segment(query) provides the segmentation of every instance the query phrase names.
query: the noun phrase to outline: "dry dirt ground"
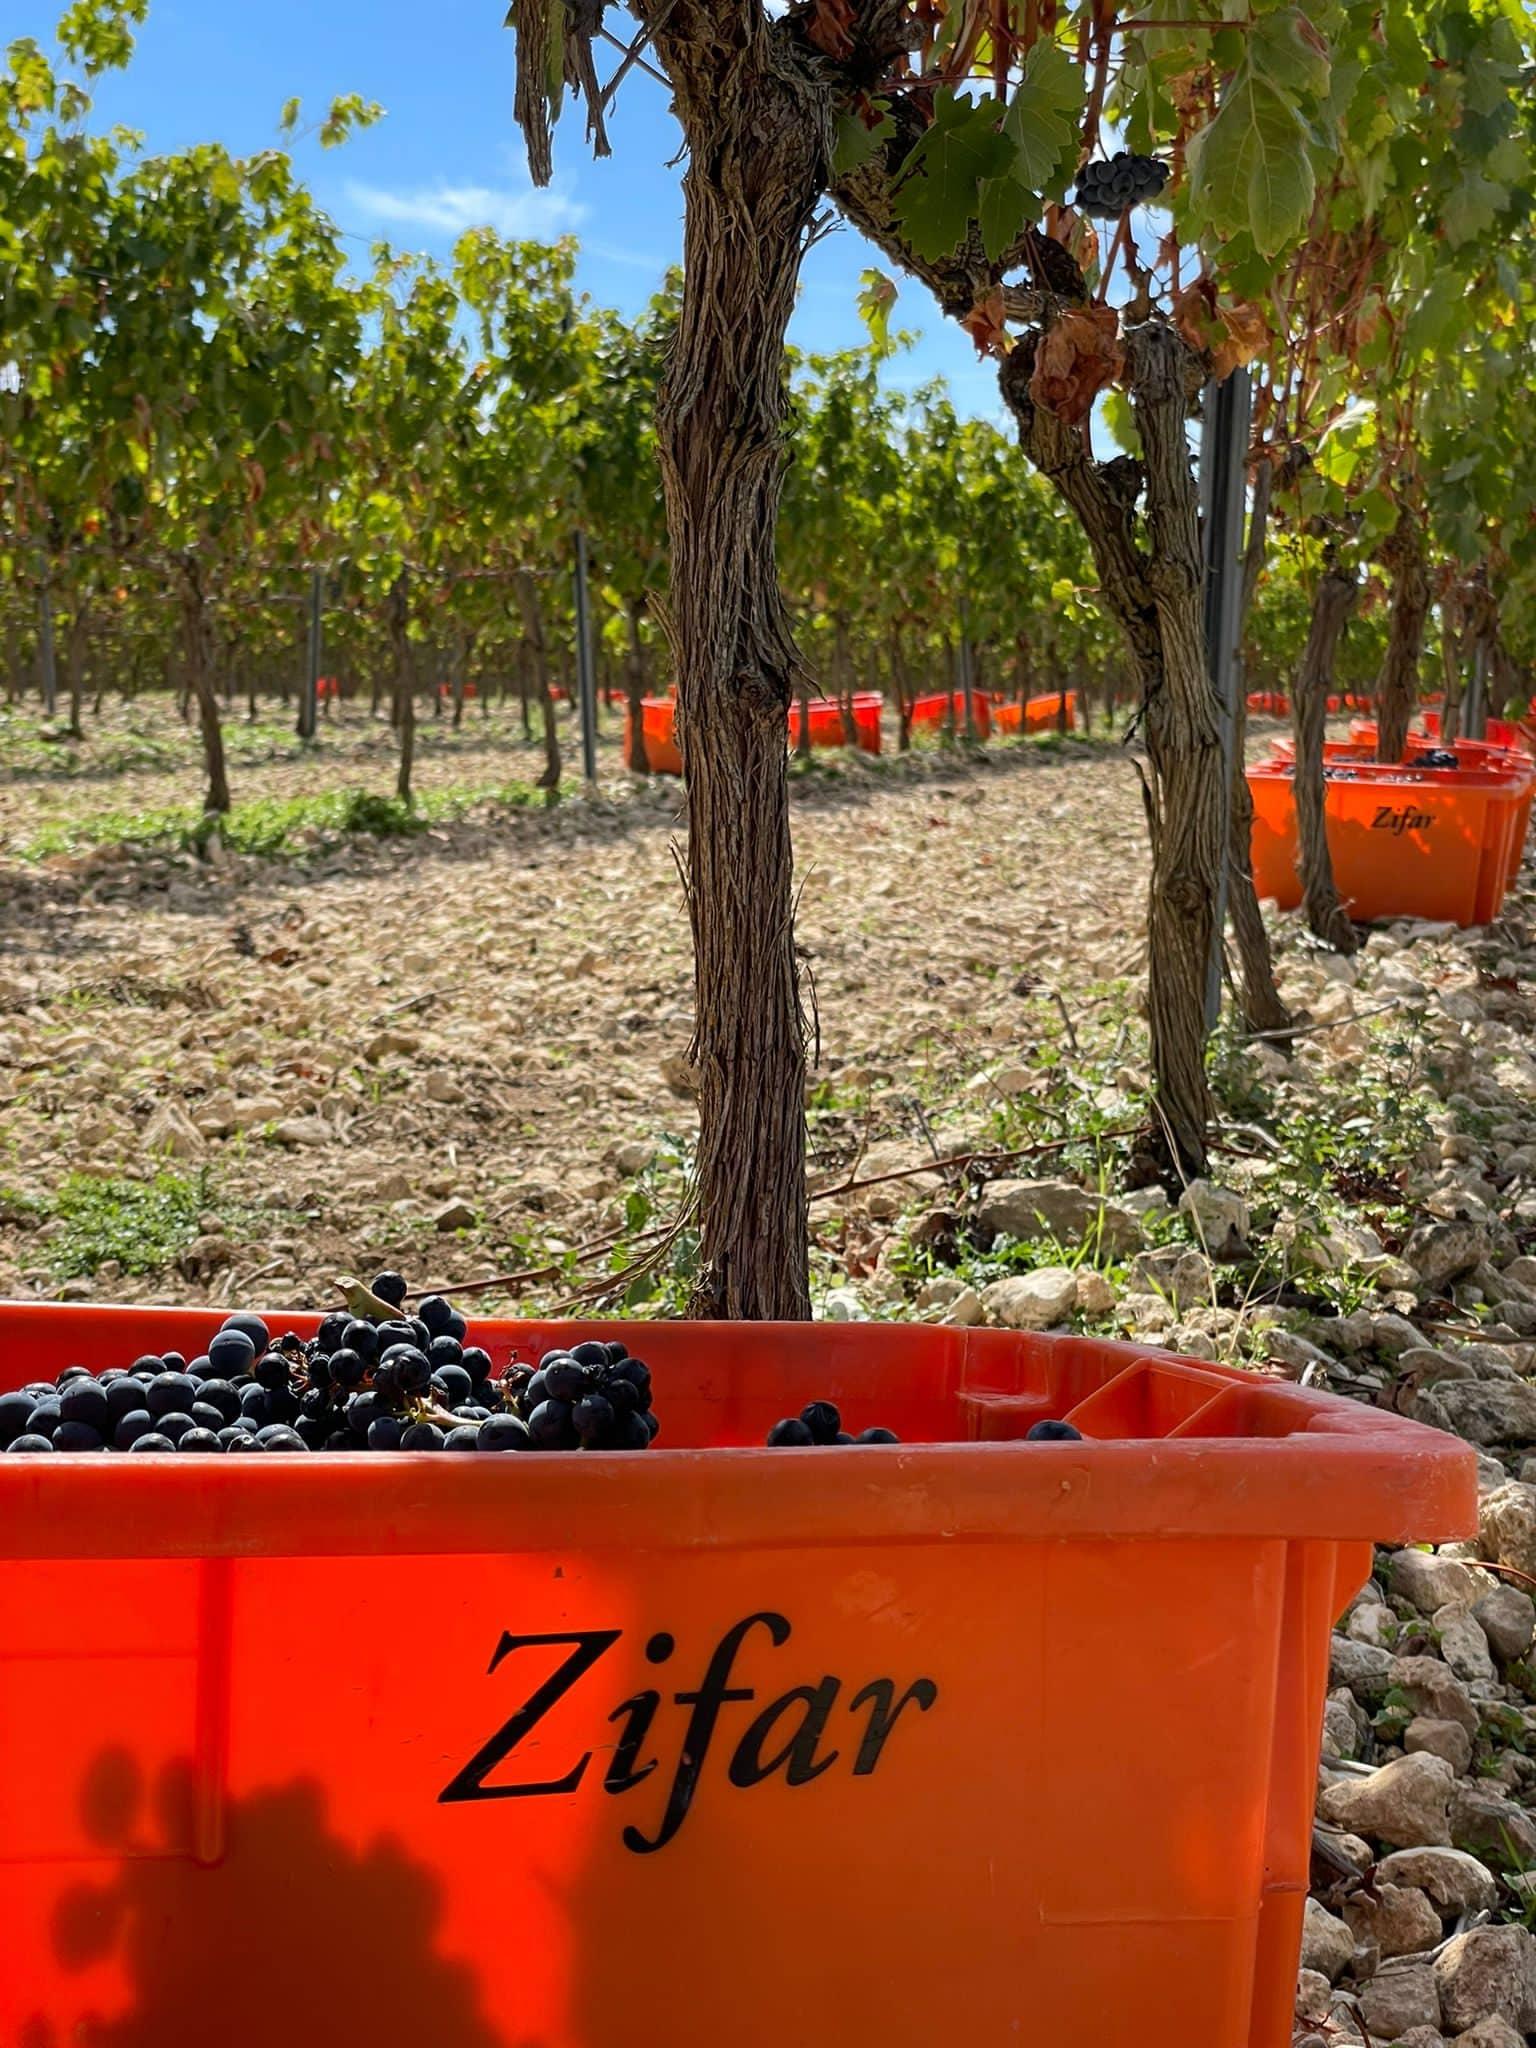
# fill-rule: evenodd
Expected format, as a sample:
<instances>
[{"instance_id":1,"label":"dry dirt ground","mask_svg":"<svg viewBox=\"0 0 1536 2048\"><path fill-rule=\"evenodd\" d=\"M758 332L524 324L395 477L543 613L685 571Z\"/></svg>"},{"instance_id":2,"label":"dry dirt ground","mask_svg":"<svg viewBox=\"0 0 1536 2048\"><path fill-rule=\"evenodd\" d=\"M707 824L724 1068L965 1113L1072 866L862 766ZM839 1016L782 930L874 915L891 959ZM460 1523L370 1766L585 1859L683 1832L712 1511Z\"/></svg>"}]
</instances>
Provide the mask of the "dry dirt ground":
<instances>
[{"instance_id":1,"label":"dry dirt ground","mask_svg":"<svg viewBox=\"0 0 1536 2048\"><path fill-rule=\"evenodd\" d=\"M37 852L113 813L186 805L199 788L192 742L166 710L96 728L66 777L35 747L0 747L0 1218L0 1293L310 1303L335 1273L398 1263L415 1278L462 1279L527 1269L666 1213L678 1195L695 1113L679 1077L691 1027L691 956L675 862L684 835L678 783L625 778L610 745L597 797L571 796L550 810L486 799L415 838L320 840L286 860L122 848ZM1013 742L969 759L933 750L902 760L830 759L794 784L799 923L821 1043L810 1096L815 1164L825 1176L883 1140L923 1146L923 1128L985 1136L996 1092L986 1074L1046 1038L1113 1029L1133 1057L1118 991L1137 961L1144 846L1135 768L1112 749ZM392 785L390 736L356 714L307 758L278 732L236 735L235 800ZM424 731L418 789L473 791L532 777L539 762L502 715ZM524 1299L558 1299L562 1284L538 1283Z\"/></svg>"}]
</instances>

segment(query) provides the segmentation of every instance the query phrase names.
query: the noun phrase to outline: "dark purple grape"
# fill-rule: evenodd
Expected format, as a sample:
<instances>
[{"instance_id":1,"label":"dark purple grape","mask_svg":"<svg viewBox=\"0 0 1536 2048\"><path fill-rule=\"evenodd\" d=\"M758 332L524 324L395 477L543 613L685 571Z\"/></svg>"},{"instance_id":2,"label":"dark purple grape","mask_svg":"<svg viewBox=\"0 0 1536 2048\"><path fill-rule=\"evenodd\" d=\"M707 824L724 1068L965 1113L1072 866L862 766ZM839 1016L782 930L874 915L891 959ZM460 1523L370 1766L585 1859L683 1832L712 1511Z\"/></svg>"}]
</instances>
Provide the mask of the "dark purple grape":
<instances>
[{"instance_id":1,"label":"dark purple grape","mask_svg":"<svg viewBox=\"0 0 1536 2048\"><path fill-rule=\"evenodd\" d=\"M176 1447L170 1438L157 1431L151 1431L137 1437L129 1448L130 1454L147 1453L173 1453Z\"/></svg>"},{"instance_id":2,"label":"dark purple grape","mask_svg":"<svg viewBox=\"0 0 1536 2048\"><path fill-rule=\"evenodd\" d=\"M238 1389L240 1411L243 1415L254 1418L260 1423L265 1423L273 1419L269 1411L270 1407L267 1390L258 1383L250 1382Z\"/></svg>"},{"instance_id":3,"label":"dark purple grape","mask_svg":"<svg viewBox=\"0 0 1536 2048\"><path fill-rule=\"evenodd\" d=\"M809 1403L802 1409L800 1418L809 1430L814 1441L820 1444L828 1444L835 1440L842 1427L840 1413L837 1407L829 1401L817 1400Z\"/></svg>"},{"instance_id":4,"label":"dark purple grape","mask_svg":"<svg viewBox=\"0 0 1536 2048\"><path fill-rule=\"evenodd\" d=\"M605 1346L609 1365L617 1365L629 1357L626 1345L620 1340L609 1340Z\"/></svg>"},{"instance_id":5,"label":"dark purple grape","mask_svg":"<svg viewBox=\"0 0 1536 2048\"><path fill-rule=\"evenodd\" d=\"M253 1355L260 1355L270 1347L272 1340L268 1326L262 1318L251 1312L236 1312L225 1319L220 1334L231 1331L245 1335L251 1343ZM210 1359L214 1357L213 1347L210 1343L209 1351Z\"/></svg>"},{"instance_id":6,"label":"dark purple grape","mask_svg":"<svg viewBox=\"0 0 1536 2048\"><path fill-rule=\"evenodd\" d=\"M447 1432L444 1442L444 1448L449 1451L462 1452L472 1452L478 1448L479 1428L475 1425L466 1423Z\"/></svg>"},{"instance_id":7,"label":"dark purple grape","mask_svg":"<svg viewBox=\"0 0 1536 2048\"><path fill-rule=\"evenodd\" d=\"M569 1403L575 1402L592 1389L595 1383L595 1375L592 1369L572 1358L559 1360L542 1368L547 1390L547 1398Z\"/></svg>"},{"instance_id":8,"label":"dark purple grape","mask_svg":"<svg viewBox=\"0 0 1536 2048\"><path fill-rule=\"evenodd\" d=\"M451 1310L445 1333L453 1337L462 1344L468 1335L468 1324L464 1316L458 1310Z\"/></svg>"},{"instance_id":9,"label":"dark purple grape","mask_svg":"<svg viewBox=\"0 0 1536 2048\"><path fill-rule=\"evenodd\" d=\"M1036 1422L1026 1433L1026 1441L1036 1442L1045 1441L1082 1441L1082 1433L1070 1423L1052 1418Z\"/></svg>"},{"instance_id":10,"label":"dark purple grape","mask_svg":"<svg viewBox=\"0 0 1536 2048\"><path fill-rule=\"evenodd\" d=\"M365 1319L355 1318L348 1321L343 1332L343 1345L354 1351L367 1363L377 1357L379 1350L379 1340L376 1326Z\"/></svg>"},{"instance_id":11,"label":"dark purple grape","mask_svg":"<svg viewBox=\"0 0 1536 2048\"><path fill-rule=\"evenodd\" d=\"M290 1373L289 1362L281 1352L269 1351L254 1363L253 1370L256 1381L270 1392L284 1389L289 1385Z\"/></svg>"},{"instance_id":12,"label":"dark purple grape","mask_svg":"<svg viewBox=\"0 0 1536 2048\"><path fill-rule=\"evenodd\" d=\"M489 1380L493 1373L493 1363L489 1354L481 1346L462 1346L460 1362L476 1381Z\"/></svg>"},{"instance_id":13,"label":"dark purple grape","mask_svg":"<svg viewBox=\"0 0 1536 2048\"><path fill-rule=\"evenodd\" d=\"M813 1445L816 1440L807 1424L799 1417L783 1418L771 1427L767 1434L766 1442L769 1447L795 1446L800 1447Z\"/></svg>"},{"instance_id":14,"label":"dark purple grape","mask_svg":"<svg viewBox=\"0 0 1536 2048\"><path fill-rule=\"evenodd\" d=\"M401 1273L387 1270L376 1275L371 1283L370 1290L375 1296L396 1308L402 1307L407 1293L407 1281Z\"/></svg>"},{"instance_id":15,"label":"dark purple grape","mask_svg":"<svg viewBox=\"0 0 1536 2048\"><path fill-rule=\"evenodd\" d=\"M143 1384L134 1377L126 1374L106 1387L109 1422L113 1430L129 1414L144 1408L145 1392Z\"/></svg>"},{"instance_id":16,"label":"dark purple grape","mask_svg":"<svg viewBox=\"0 0 1536 2048\"><path fill-rule=\"evenodd\" d=\"M401 1419L393 1415L379 1415L369 1424L366 1435L367 1448L373 1451L391 1451L400 1448L405 1426Z\"/></svg>"},{"instance_id":17,"label":"dark purple grape","mask_svg":"<svg viewBox=\"0 0 1536 2048\"><path fill-rule=\"evenodd\" d=\"M27 1423L33 1409L37 1404L36 1399L22 1390L0 1394L0 1448L4 1448L26 1432Z\"/></svg>"},{"instance_id":18,"label":"dark purple grape","mask_svg":"<svg viewBox=\"0 0 1536 2048\"><path fill-rule=\"evenodd\" d=\"M179 1372L186 1372L190 1375L199 1374L206 1370L209 1360L206 1353L199 1355L189 1362L179 1350L172 1349L160 1354L159 1370Z\"/></svg>"},{"instance_id":19,"label":"dark purple grape","mask_svg":"<svg viewBox=\"0 0 1536 2048\"><path fill-rule=\"evenodd\" d=\"M582 1396L572 1407L572 1420L578 1436L584 1444L605 1438L613 1428L616 1419L615 1408L603 1394L589 1393Z\"/></svg>"},{"instance_id":20,"label":"dark purple grape","mask_svg":"<svg viewBox=\"0 0 1536 2048\"><path fill-rule=\"evenodd\" d=\"M504 1413L491 1416L477 1432L477 1448L482 1451L518 1451L532 1448L532 1438L527 1424L517 1417Z\"/></svg>"},{"instance_id":21,"label":"dark purple grape","mask_svg":"<svg viewBox=\"0 0 1536 2048\"><path fill-rule=\"evenodd\" d=\"M302 1440L307 1450L316 1451L322 1449L331 1432L329 1420L320 1417L302 1414L293 1425L294 1431Z\"/></svg>"},{"instance_id":22,"label":"dark purple grape","mask_svg":"<svg viewBox=\"0 0 1536 2048\"><path fill-rule=\"evenodd\" d=\"M443 1432L431 1422L420 1421L413 1424L403 1433L399 1447L405 1451L440 1451L444 1446Z\"/></svg>"},{"instance_id":23,"label":"dark purple grape","mask_svg":"<svg viewBox=\"0 0 1536 2048\"><path fill-rule=\"evenodd\" d=\"M167 1369L160 1354L143 1354L134 1360L130 1370L136 1376L142 1375L157 1376Z\"/></svg>"},{"instance_id":24,"label":"dark purple grape","mask_svg":"<svg viewBox=\"0 0 1536 2048\"><path fill-rule=\"evenodd\" d=\"M91 1452L104 1450L106 1446L103 1436L99 1430L82 1421L65 1419L60 1424L53 1437L54 1449L60 1452Z\"/></svg>"},{"instance_id":25,"label":"dark purple grape","mask_svg":"<svg viewBox=\"0 0 1536 2048\"><path fill-rule=\"evenodd\" d=\"M614 1427L608 1439L608 1447L617 1450L643 1450L648 1448L651 1441L651 1434L644 1414L638 1413L616 1418Z\"/></svg>"},{"instance_id":26,"label":"dark purple grape","mask_svg":"<svg viewBox=\"0 0 1536 2048\"><path fill-rule=\"evenodd\" d=\"M471 1376L460 1364L448 1363L437 1367L432 1374L432 1382L442 1394L450 1407L459 1405L469 1400L473 1394L474 1384Z\"/></svg>"},{"instance_id":27,"label":"dark purple grape","mask_svg":"<svg viewBox=\"0 0 1536 2048\"><path fill-rule=\"evenodd\" d=\"M261 1448L257 1443L254 1436L238 1429L231 1429L223 1434L225 1455L258 1452Z\"/></svg>"},{"instance_id":28,"label":"dark purple grape","mask_svg":"<svg viewBox=\"0 0 1536 2048\"><path fill-rule=\"evenodd\" d=\"M186 1453L210 1455L223 1453L225 1447L216 1433L204 1428L193 1428L183 1434L176 1446L178 1453Z\"/></svg>"},{"instance_id":29,"label":"dark purple grape","mask_svg":"<svg viewBox=\"0 0 1536 2048\"><path fill-rule=\"evenodd\" d=\"M23 1454L52 1453L55 1445L48 1436L34 1432L28 1431L12 1439L6 1447L6 1454Z\"/></svg>"},{"instance_id":30,"label":"dark purple grape","mask_svg":"<svg viewBox=\"0 0 1536 2048\"><path fill-rule=\"evenodd\" d=\"M26 1433L45 1436L51 1441L62 1421L59 1398L55 1395L37 1402L29 1415Z\"/></svg>"},{"instance_id":31,"label":"dark purple grape","mask_svg":"<svg viewBox=\"0 0 1536 2048\"><path fill-rule=\"evenodd\" d=\"M356 1437L366 1437L372 1423L387 1411L385 1402L376 1391L365 1391L352 1396L346 1405L345 1414L348 1427Z\"/></svg>"},{"instance_id":32,"label":"dark purple grape","mask_svg":"<svg viewBox=\"0 0 1536 2048\"><path fill-rule=\"evenodd\" d=\"M292 1428L278 1428L263 1441L258 1437L258 1447L264 1453L304 1453L307 1448L302 1438Z\"/></svg>"},{"instance_id":33,"label":"dark purple grape","mask_svg":"<svg viewBox=\"0 0 1536 2048\"><path fill-rule=\"evenodd\" d=\"M366 1370L365 1362L357 1352L348 1347L339 1347L330 1353L327 1363L330 1379L337 1386L348 1389L354 1388L361 1384Z\"/></svg>"},{"instance_id":34,"label":"dark purple grape","mask_svg":"<svg viewBox=\"0 0 1536 2048\"><path fill-rule=\"evenodd\" d=\"M578 1441L571 1419L571 1409L568 1403L550 1397L537 1405L527 1419L530 1435L536 1448L544 1450L575 1448Z\"/></svg>"},{"instance_id":35,"label":"dark purple grape","mask_svg":"<svg viewBox=\"0 0 1536 2048\"><path fill-rule=\"evenodd\" d=\"M412 1345L400 1349L391 1356L400 1384L406 1395L419 1395L425 1392L432 1380L432 1368L424 1352Z\"/></svg>"},{"instance_id":36,"label":"dark purple grape","mask_svg":"<svg viewBox=\"0 0 1536 2048\"><path fill-rule=\"evenodd\" d=\"M90 1367L79 1363L66 1366L56 1377L55 1386L61 1391L81 1378L95 1378Z\"/></svg>"},{"instance_id":37,"label":"dark purple grape","mask_svg":"<svg viewBox=\"0 0 1536 2048\"><path fill-rule=\"evenodd\" d=\"M605 1368L610 1362L606 1343L596 1340L584 1340L571 1348L571 1356L580 1364L594 1368Z\"/></svg>"},{"instance_id":38,"label":"dark purple grape","mask_svg":"<svg viewBox=\"0 0 1536 2048\"><path fill-rule=\"evenodd\" d=\"M446 1365L459 1365L463 1358L463 1346L452 1336L445 1335L431 1338L426 1348L427 1355L435 1372Z\"/></svg>"},{"instance_id":39,"label":"dark purple grape","mask_svg":"<svg viewBox=\"0 0 1536 2048\"><path fill-rule=\"evenodd\" d=\"M177 1444L183 1435L194 1427L190 1413L177 1411L156 1418L156 1428L159 1433Z\"/></svg>"},{"instance_id":40,"label":"dark purple grape","mask_svg":"<svg viewBox=\"0 0 1536 2048\"><path fill-rule=\"evenodd\" d=\"M897 1435L888 1429L880 1426L875 1426L861 1431L854 1440L860 1444L885 1444L896 1443L900 1441Z\"/></svg>"},{"instance_id":41,"label":"dark purple grape","mask_svg":"<svg viewBox=\"0 0 1536 2048\"><path fill-rule=\"evenodd\" d=\"M224 1423L233 1423L241 1412L241 1396L239 1390L229 1382L211 1378L201 1383L198 1392L198 1402L216 1409Z\"/></svg>"},{"instance_id":42,"label":"dark purple grape","mask_svg":"<svg viewBox=\"0 0 1536 2048\"><path fill-rule=\"evenodd\" d=\"M197 1396L198 1383L187 1374L166 1372L160 1374L150 1382L146 1391L145 1404L152 1416L159 1417L173 1412L186 1413Z\"/></svg>"},{"instance_id":43,"label":"dark purple grape","mask_svg":"<svg viewBox=\"0 0 1536 2048\"><path fill-rule=\"evenodd\" d=\"M147 1409L139 1408L120 1419L116 1425L113 1438L115 1448L120 1451L130 1450L141 1436L151 1433L154 1429L154 1422Z\"/></svg>"},{"instance_id":44,"label":"dark purple grape","mask_svg":"<svg viewBox=\"0 0 1536 2048\"><path fill-rule=\"evenodd\" d=\"M448 1334L455 1313L449 1301L440 1295L429 1295L417 1304L417 1314L431 1336Z\"/></svg>"},{"instance_id":45,"label":"dark purple grape","mask_svg":"<svg viewBox=\"0 0 1536 2048\"><path fill-rule=\"evenodd\" d=\"M638 1412L643 1404L640 1389L630 1380L611 1376L604 1386L604 1395L616 1412L626 1414Z\"/></svg>"},{"instance_id":46,"label":"dark purple grape","mask_svg":"<svg viewBox=\"0 0 1536 2048\"><path fill-rule=\"evenodd\" d=\"M193 1403L190 1413L195 1428L216 1433L225 1425L226 1419L219 1409L204 1401L199 1400Z\"/></svg>"},{"instance_id":47,"label":"dark purple grape","mask_svg":"<svg viewBox=\"0 0 1536 2048\"><path fill-rule=\"evenodd\" d=\"M208 1348L208 1361L217 1376L227 1378L250 1369L258 1354L256 1344L247 1330L225 1326L211 1339Z\"/></svg>"},{"instance_id":48,"label":"dark purple grape","mask_svg":"<svg viewBox=\"0 0 1536 2048\"><path fill-rule=\"evenodd\" d=\"M347 1311L331 1311L324 1316L319 1324L315 1341L318 1349L322 1354L329 1356L341 1347L345 1340L345 1334L352 1319Z\"/></svg>"}]
</instances>

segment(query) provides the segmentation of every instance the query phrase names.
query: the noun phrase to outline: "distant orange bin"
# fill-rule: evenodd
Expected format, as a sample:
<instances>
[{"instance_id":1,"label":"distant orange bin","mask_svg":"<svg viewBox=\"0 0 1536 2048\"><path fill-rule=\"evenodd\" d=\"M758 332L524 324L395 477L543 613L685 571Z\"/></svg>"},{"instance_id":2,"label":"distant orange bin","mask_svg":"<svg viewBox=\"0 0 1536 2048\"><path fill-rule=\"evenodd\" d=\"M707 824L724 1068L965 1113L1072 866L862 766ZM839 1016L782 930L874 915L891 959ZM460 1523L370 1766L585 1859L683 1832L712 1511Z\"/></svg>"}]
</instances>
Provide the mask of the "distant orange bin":
<instances>
[{"instance_id":1,"label":"distant orange bin","mask_svg":"<svg viewBox=\"0 0 1536 2048\"><path fill-rule=\"evenodd\" d=\"M1480 770L1434 770L1349 759L1331 767L1326 793L1327 836L1337 887L1351 915L1362 922L1403 916L1468 925L1487 923L1497 916L1510 878L1515 835L1522 806L1528 806L1529 781ZM1257 893L1291 909L1301 901L1292 765L1283 755L1247 771L1254 805L1253 870Z\"/></svg>"},{"instance_id":2,"label":"distant orange bin","mask_svg":"<svg viewBox=\"0 0 1536 2048\"><path fill-rule=\"evenodd\" d=\"M676 704L674 697L661 698L645 697L641 704L642 725L648 765L652 772L679 775L683 772L682 759L675 732ZM626 732L632 731L632 715L626 714Z\"/></svg>"},{"instance_id":3,"label":"distant orange bin","mask_svg":"<svg viewBox=\"0 0 1536 2048\"><path fill-rule=\"evenodd\" d=\"M839 748L847 744L842 706L837 699L808 699L805 709L808 715L810 744L814 748ZM857 749L878 756L882 745L881 722L883 698L880 692L855 692L850 701ZM789 710L789 737L792 746L798 744L801 724L801 706L797 701Z\"/></svg>"},{"instance_id":4,"label":"distant orange bin","mask_svg":"<svg viewBox=\"0 0 1536 2048\"><path fill-rule=\"evenodd\" d=\"M992 702L989 707L992 727L1000 733L1058 730L1064 724L1069 731L1076 726L1076 691L1068 691L1037 695L1022 701Z\"/></svg>"},{"instance_id":5,"label":"distant orange bin","mask_svg":"<svg viewBox=\"0 0 1536 2048\"><path fill-rule=\"evenodd\" d=\"M1331 1620L1370 1571L1371 1542L1461 1538L1476 1529L1475 1456L1461 1442L1377 1409L1205 1364L1096 1340L916 1326L653 1324L623 1332L654 1368L662 1438L643 1455L0 1458L0 2041L147 2048L332 2048L338 2041L438 2048L1000 2048L1068 2040L1109 2048L1287 2048L1306 1883ZM0 1384L207 1342L219 1313L28 1306L0 1307ZM762 1450L764 1430L814 1393L902 1434L902 1446ZM1106 1670L1140 1674L1135 1702L1092 1771L1075 1762ZM571 1324L476 1324L497 1365L574 1336ZM1018 1442L1042 1416L1071 1416L1085 1442ZM271 1327L311 1330L315 1317L276 1314Z\"/></svg>"},{"instance_id":6,"label":"distant orange bin","mask_svg":"<svg viewBox=\"0 0 1536 2048\"><path fill-rule=\"evenodd\" d=\"M913 729L935 729L948 726L952 706L955 731L964 732L964 692L956 691L951 694L937 693L918 697L913 702L911 722ZM983 692L974 690L971 694L972 724L976 736L986 738L991 732L991 699Z\"/></svg>"}]
</instances>

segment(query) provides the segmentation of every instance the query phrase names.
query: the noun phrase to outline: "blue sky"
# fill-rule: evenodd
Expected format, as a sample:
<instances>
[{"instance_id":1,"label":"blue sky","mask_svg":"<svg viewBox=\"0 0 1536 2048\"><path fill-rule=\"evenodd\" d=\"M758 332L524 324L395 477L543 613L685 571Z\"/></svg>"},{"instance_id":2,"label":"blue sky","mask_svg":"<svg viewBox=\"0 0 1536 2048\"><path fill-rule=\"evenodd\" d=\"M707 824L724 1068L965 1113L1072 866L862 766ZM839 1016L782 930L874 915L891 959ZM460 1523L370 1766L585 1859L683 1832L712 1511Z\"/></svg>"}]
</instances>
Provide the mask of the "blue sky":
<instances>
[{"instance_id":1,"label":"blue sky","mask_svg":"<svg viewBox=\"0 0 1536 2048\"><path fill-rule=\"evenodd\" d=\"M301 140L292 147L306 178L340 227L365 244L382 235L403 247L444 254L464 227L484 223L523 238L575 232L583 244L582 283L596 298L632 311L646 298L681 245L681 168L667 166L680 142L662 87L632 69L609 119L613 158L594 163L586 146L581 111L568 111L555 136L555 184L540 193L529 183L512 117L514 39L502 26L503 0L261 0L154 0L130 70L100 83L97 116L142 130L152 151L215 138L239 154L274 145L281 106L291 94L303 97L306 120L320 115L335 94L354 91L385 106L387 119L335 151ZM791 338L807 349L832 349L862 340L855 304L859 274L879 256L851 230L841 229L811 250ZM999 417L994 370L979 362L967 337L940 321L917 286L909 286L899 302L896 325L922 333L916 348L893 366L893 379L906 384L943 371L963 409ZM30 35L49 44L59 8L37 0L6 0L3 36ZM606 79L619 55L600 48L599 74Z\"/></svg>"}]
</instances>

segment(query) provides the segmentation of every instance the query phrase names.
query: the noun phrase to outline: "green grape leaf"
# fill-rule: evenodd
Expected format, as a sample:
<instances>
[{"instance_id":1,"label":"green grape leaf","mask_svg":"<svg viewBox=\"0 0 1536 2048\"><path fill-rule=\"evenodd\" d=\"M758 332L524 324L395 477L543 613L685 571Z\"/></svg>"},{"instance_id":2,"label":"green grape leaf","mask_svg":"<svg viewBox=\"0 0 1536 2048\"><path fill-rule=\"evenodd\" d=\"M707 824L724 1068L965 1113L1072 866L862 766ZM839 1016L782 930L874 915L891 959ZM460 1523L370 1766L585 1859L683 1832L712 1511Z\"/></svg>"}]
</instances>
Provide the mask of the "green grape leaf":
<instances>
[{"instance_id":1,"label":"green grape leaf","mask_svg":"<svg viewBox=\"0 0 1536 2048\"><path fill-rule=\"evenodd\" d=\"M1056 42L1042 38L1033 45L1024 64L1023 74L1002 122L1002 131L1018 152L1010 174L1032 192L1048 192L1058 180L1064 182L1076 163L1078 125L1086 92L1083 72Z\"/></svg>"},{"instance_id":2,"label":"green grape leaf","mask_svg":"<svg viewBox=\"0 0 1536 2048\"><path fill-rule=\"evenodd\" d=\"M871 129L858 114L843 114L836 123L831 165L834 176L843 176L856 170L871 158L894 127L889 113L882 113L879 122Z\"/></svg>"},{"instance_id":3,"label":"green grape leaf","mask_svg":"<svg viewBox=\"0 0 1536 2048\"><path fill-rule=\"evenodd\" d=\"M1291 7L1256 19L1249 38L1248 61L1255 73L1281 90L1320 99L1330 91L1331 65L1327 48L1300 8Z\"/></svg>"},{"instance_id":4,"label":"green grape leaf","mask_svg":"<svg viewBox=\"0 0 1536 2048\"><path fill-rule=\"evenodd\" d=\"M997 102L990 97L971 101L946 88L935 94L933 121L908 157L892 199L892 212L918 255L934 262L952 253L962 241L979 208L981 184L1011 171L1017 148L997 130Z\"/></svg>"},{"instance_id":5,"label":"green grape leaf","mask_svg":"<svg viewBox=\"0 0 1536 2048\"><path fill-rule=\"evenodd\" d=\"M1315 179L1309 151L1310 131L1293 99L1245 65L1235 74L1214 120L1191 143L1188 154L1192 209L1198 219L1220 232L1247 230L1261 254L1273 257L1306 223L1314 201Z\"/></svg>"},{"instance_id":6,"label":"green grape leaf","mask_svg":"<svg viewBox=\"0 0 1536 2048\"><path fill-rule=\"evenodd\" d=\"M1460 247L1485 235L1510 197L1507 188L1492 182L1475 169L1469 169L1446 199L1441 209L1441 219L1447 238L1453 247Z\"/></svg>"}]
</instances>

